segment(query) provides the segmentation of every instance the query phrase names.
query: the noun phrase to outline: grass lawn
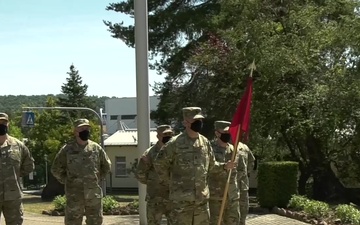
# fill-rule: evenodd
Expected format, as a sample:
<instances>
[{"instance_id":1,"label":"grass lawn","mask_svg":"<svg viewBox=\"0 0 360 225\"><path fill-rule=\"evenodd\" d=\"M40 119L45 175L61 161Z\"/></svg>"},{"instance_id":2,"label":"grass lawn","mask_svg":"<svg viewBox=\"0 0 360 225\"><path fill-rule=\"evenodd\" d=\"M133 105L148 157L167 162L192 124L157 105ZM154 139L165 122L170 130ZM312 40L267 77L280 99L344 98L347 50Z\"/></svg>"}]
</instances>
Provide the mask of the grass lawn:
<instances>
[{"instance_id":1,"label":"grass lawn","mask_svg":"<svg viewBox=\"0 0 360 225\"><path fill-rule=\"evenodd\" d=\"M44 202L42 201L40 196L34 195L24 195L23 203L24 207L24 211L28 212L37 213L41 214L43 210L48 210L53 209L53 205L52 202Z\"/></svg>"},{"instance_id":2,"label":"grass lawn","mask_svg":"<svg viewBox=\"0 0 360 225\"><path fill-rule=\"evenodd\" d=\"M25 212L39 213L40 214L45 210L50 210L54 208L52 202L44 202L41 200L41 196L35 195L30 195L24 194L23 203ZM115 199L120 202L121 207L126 205L134 200L138 200L138 196L136 195L114 195Z\"/></svg>"},{"instance_id":3,"label":"grass lawn","mask_svg":"<svg viewBox=\"0 0 360 225\"><path fill-rule=\"evenodd\" d=\"M137 195L112 195L117 201L122 202L131 202L135 200L138 200L139 198L139 196Z\"/></svg>"}]
</instances>

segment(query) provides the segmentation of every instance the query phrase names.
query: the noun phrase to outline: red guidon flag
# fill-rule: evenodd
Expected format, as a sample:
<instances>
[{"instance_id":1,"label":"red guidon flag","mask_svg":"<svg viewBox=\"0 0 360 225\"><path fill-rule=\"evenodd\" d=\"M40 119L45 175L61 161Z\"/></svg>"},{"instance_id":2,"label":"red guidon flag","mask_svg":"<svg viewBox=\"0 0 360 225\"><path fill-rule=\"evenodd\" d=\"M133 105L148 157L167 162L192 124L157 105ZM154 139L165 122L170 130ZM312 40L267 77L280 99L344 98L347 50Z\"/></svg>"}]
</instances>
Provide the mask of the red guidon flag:
<instances>
[{"instance_id":1,"label":"red guidon flag","mask_svg":"<svg viewBox=\"0 0 360 225\"><path fill-rule=\"evenodd\" d=\"M250 122L252 93L253 87L253 85L252 72L248 79L247 84L246 90L240 102L237 107L236 113L234 115L229 129L229 133L230 133L232 138L233 144L236 144L236 141L242 141L242 137L244 134L246 139L247 139L249 131ZM256 65L253 62L252 66Z\"/></svg>"}]
</instances>

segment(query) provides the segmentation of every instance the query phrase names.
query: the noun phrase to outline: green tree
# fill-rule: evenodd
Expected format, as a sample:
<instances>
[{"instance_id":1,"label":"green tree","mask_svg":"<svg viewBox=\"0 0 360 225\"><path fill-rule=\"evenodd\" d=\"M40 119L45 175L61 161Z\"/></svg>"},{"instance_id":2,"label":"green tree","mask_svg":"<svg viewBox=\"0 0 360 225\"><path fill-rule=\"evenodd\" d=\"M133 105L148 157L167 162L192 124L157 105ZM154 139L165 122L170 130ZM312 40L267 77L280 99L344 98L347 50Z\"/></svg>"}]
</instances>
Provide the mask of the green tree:
<instances>
[{"instance_id":1,"label":"green tree","mask_svg":"<svg viewBox=\"0 0 360 225\"><path fill-rule=\"evenodd\" d=\"M33 183L37 185L45 183L46 172L45 163L45 155L48 155L47 159L49 163L48 170L52 161L57 152L61 147L65 143L70 139L71 135L71 126L69 122L64 124L60 123L62 116L62 112L55 110L46 110L44 111L36 111L35 114L36 121L35 127L28 129L27 133L28 137L28 146L32 153L33 157L35 161L36 169L35 168L36 173ZM49 181L48 186L56 186L55 190L51 189L54 194L61 194L63 191L63 187L59 183L55 181L50 173L48 175ZM48 97L46 105L48 107L56 107L56 98ZM45 187L43 193L46 193L47 187Z\"/></svg>"},{"instance_id":2,"label":"green tree","mask_svg":"<svg viewBox=\"0 0 360 225\"><path fill-rule=\"evenodd\" d=\"M61 86L61 91L64 96L59 96L58 101L58 105L64 107L82 107L95 108L95 104L87 95L88 85L84 84L78 70L77 71L73 63L70 67L70 71L66 73L70 76L66 79L66 83ZM73 119L80 117L84 117L93 118L93 115L89 113L76 111L69 111L68 114Z\"/></svg>"},{"instance_id":3,"label":"green tree","mask_svg":"<svg viewBox=\"0 0 360 225\"><path fill-rule=\"evenodd\" d=\"M16 121L12 120L10 120L9 129L9 134L14 137L20 140L21 142L24 137L21 129L21 128L17 126Z\"/></svg>"}]
</instances>

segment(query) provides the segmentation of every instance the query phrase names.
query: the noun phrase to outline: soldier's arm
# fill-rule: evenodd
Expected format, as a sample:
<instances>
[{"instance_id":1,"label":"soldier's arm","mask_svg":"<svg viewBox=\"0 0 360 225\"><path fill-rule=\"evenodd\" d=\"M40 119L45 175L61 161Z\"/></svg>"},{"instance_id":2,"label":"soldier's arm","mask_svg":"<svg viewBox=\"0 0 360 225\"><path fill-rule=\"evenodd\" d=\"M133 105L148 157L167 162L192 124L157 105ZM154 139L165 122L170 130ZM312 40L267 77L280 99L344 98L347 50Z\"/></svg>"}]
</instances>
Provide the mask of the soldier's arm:
<instances>
[{"instance_id":1,"label":"soldier's arm","mask_svg":"<svg viewBox=\"0 0 360 225\"><path fill-rule=\"evenodd\" d=\"M100 178L101 180L105 178L106 175L110 172L111 168L111 161L106 153L102 147L100 147Z\"/></svg>"},{"instance_id":2,"label":"soldier's arm","mask_svg":"<svg viewBox=\"0 0 360 225\"><path fill-rule=\"evenodd\" d=\"M210 169L212 173L221 173L225 171L226 173L225 167L224 169L225 163L216 161L215 156L213 152L212 146L211 145L209 141L207 141L207 146L209 154L209 171Z\"/></svg>"},{"instance_id":3,"label":"soldier's arm","mask_svg":"<svg viewBox=\"0 0 360 225\"><path fill-rule=\"evenodd\" d=\"M20 172L22 177L27 175L33 171L35 169L34 160L29 150L26 146L22 144L21 147L22 158Z\"/></svg>"},{"instance_id":4,"label":"soldier's arm","mask_svg":"<svg viewBox=\"0 0 360 225\"><path fill-rule=\"evenodd\" d=\"M136 170L135 176L138 181L143 184L147 184L148 174L151 167L151 161L149 154L149 150L148 150L146 151L145 151L139 160Z\"/></svg>"},{"instance_id":5,"label":"soldier's arm","mask_svg":"<svg viewBox=\"0 0 360 225\"><path fill-rule=\"evenodd\" d=\"M237 175L240 180L242 178L240 177L247 176L247 168L245 160L243 156L240 152L241 151L239 148L238 153L238 162L237 169L238 175Z\"/></svg>"},{"instance_id":6,"label":"soldier's arm","mask_svg":"<svg viewBox=\"0 0 360 225\"><path fill-rule=\"evenodd\" d=\"M61 183L64 184L66 180L66 167L67 163L66 156L66 147L63 147L56 155L54 160L53 161L51 169L51 172L56 179Z\"/></svg>"},{"instance_id":7,"label":"soldier's arm","mask_svg":"<svg viewBox=\"0 0 360 225\"><path fill-rule=\"evenodd\" d=\"M160 179L164 182L168 182L170 177L169 176L171 167L173 163L176 149L176 142L174 141L170 141L165 145L164 145L155 158L153 162L153 164L154 168Z\"/></svg>"}]
</instances>

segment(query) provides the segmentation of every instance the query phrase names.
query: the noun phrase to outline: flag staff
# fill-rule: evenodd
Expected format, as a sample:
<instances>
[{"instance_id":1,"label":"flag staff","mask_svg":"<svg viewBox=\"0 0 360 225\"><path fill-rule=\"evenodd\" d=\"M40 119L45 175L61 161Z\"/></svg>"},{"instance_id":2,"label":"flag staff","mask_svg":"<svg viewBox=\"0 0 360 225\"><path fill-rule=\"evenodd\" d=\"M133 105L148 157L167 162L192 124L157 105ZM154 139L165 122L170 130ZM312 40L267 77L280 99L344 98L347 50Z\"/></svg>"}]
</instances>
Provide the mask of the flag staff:
<instances>
[{"instance_id":1,"label":"flag staff","mask_svg":"<svg viewBox=\"0 0 360 225\"><path fill-rule=\"evenodd\" d=\"M242 137L243 132L248 132L248 120L245 127L243 123L245 119L250 119L250 108L252 92L252 81L253 71L256 70L255 60L249 65L250 73L245 94L242 98L237 108L237 110L234 116L230 127L230 133L235 133L231 131L232 128L233 130L235 126L236 128L235 142L233 137L234 144L234 148L232 154L232 162L235 162L238 146L238 144ZM217 225L221 225L223 215L229 187L232 172L231 168L228 172L228 176L223 196L220 212L218 221ZM242 108L243 104L248 110Z\"/></svg>"}]
</instances>

